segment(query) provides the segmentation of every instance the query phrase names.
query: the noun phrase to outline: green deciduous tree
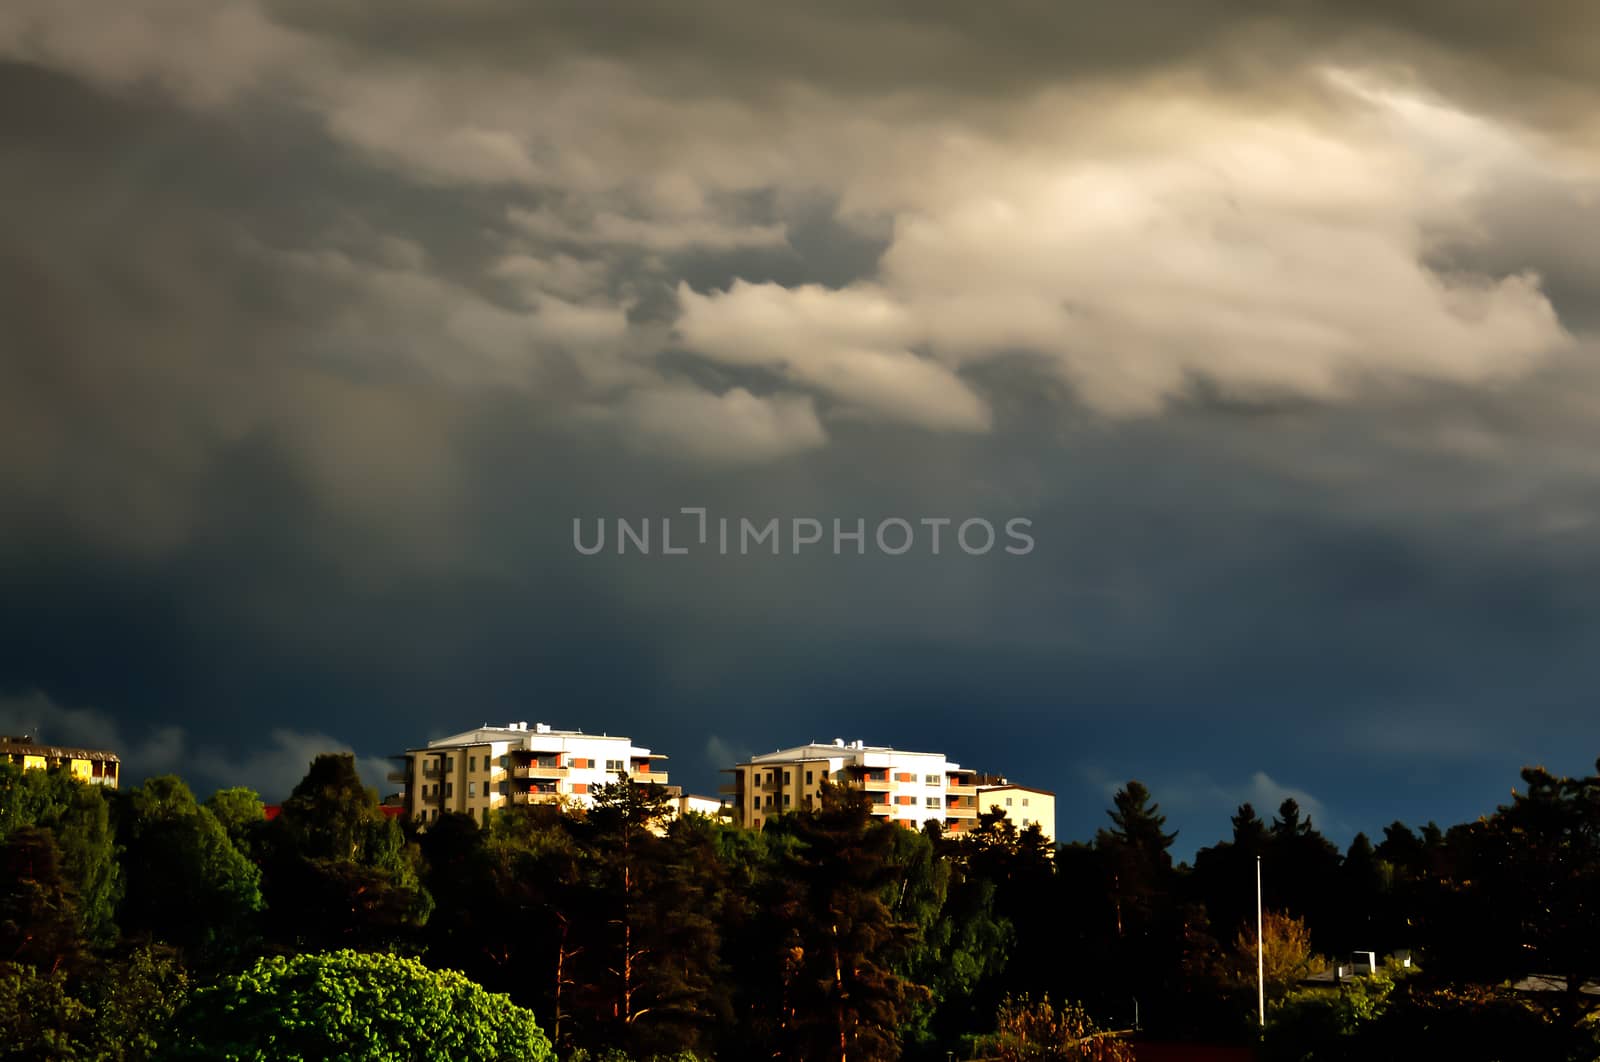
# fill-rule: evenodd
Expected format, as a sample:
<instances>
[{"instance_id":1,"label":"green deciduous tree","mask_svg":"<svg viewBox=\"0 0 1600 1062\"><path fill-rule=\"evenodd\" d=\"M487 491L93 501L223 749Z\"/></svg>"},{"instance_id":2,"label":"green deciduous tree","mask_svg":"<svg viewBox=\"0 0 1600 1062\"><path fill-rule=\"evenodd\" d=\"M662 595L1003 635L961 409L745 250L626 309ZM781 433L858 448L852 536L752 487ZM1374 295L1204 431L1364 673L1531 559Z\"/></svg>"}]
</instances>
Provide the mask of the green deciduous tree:
<instances>
[{"instance_id":1,"label":"green deciduous tree","mask_svg":"<svg viewBox=\"0 0 1600 1062\"><path fill-rule=\"evenodd\" d=\"M156 1057L168 1038L171 1020L188 996L188 976L171 952L140 947L125 955L109 956L74 971L41 969L27 965L0 962L0 1059L112 1062L142 1062Z\"/></svg>"},{"instance_id":2,"label":"green deciduous tree","mask_svg":"<svg viewBox=\"0 0 1600 1062\"><path fill-rule=\"evenodd\" d=\"M1442 960L1429 966L1443 972L1502 981L1537 973L1559 979L1564 991L1550 995L1564 1024L1576 1025L1594 1010L1594 998L1583 993L1585 983L1600 978L1600 776L1563 777L1537 767L1522 771L1524 788L1513 792L1513 801L1478 823L1451 828L1444 841L1446 871L1440 877L1432 918L1430 954Z\"/></svg>"},{"instance_id":3,"label":"green deciduous tree","mask_svg":"<svg viewBox=\"0 0 1600 1062\"><path fill-rule=\"evenodd\" d=\"M459 973L432 970L413 958L346 951L262 958L249 969L196 992L178 1019L171 1058L263 1062L316 1062L336 1058L354 1062L457 1062L464 1059L550 1062L554 1055L532 1012L482 988Z\"/></svg>"},{"instance_id":4,"label":"green deciduous tree","mask_svg":"<svg viewBox=\"0 0 1600 1062\"><path fill-rule=\"evenodd\" d=\"M1326 968L1326 962L1312 951L1309 931L1304 921L1282 912L1265 911L1262 920L1261 971L1264 975L1266 1000L1270 1007L1286 998L1301 980ZM1223 993L1233 1001L1240 1014L1255 1017L1258 998L1258 960L1256 927L1252 924L1239 931L1224 957L1218 973Z\"/></svg>"},{"instance_id":5,"label":"green deciduous tree","mask_svg":"<svg viewBox=\"0 0 1600 1062\"><path fill-rule=\"evenodd\" d=\"M0 844L0 959L54 971L72 965L84 945L80 935L80 923L70 884L62 871L60 852L53 834L39 827L26 826L13 830Z\"/></svg>"},{"instance_id":6,"label":"green deciduous tree","mask_svg":"<svg viewBox=\"0 0 1600 1062\"><path fill-rule=\"evenodd\" d=\"M107 802L99 787L76 780L64 771L23 770L9 763L0 763L0 840L20 826L42 827L53 835L60 855L60 868L73 900L80 934L92 944L105 944L116 938L115 909L123 887Z\"/></svg>"},{"instance_id":7,"label":"green deciduous tree","mask_svg":"<svg viewBox=\"0 0 1600 1062\"><path fill-rule=\"evenodd\" d=\"M119 911L121 927L125 934L145 934L184 947L235 947L252 935L255 915L263 908L259 868L235 848L227 832L209 809L200 806L182 780L170 775L151 779L120 797L119 836L123 839L126 892Z\"/></svg>"},{"instance_id":8,"label":"green deciduous tree","mask_svg":"<svg viewBox=\"0 0 1600 1062\"><path fill-rule=\"evenodd\" d=\"M93 1057L84 1053L74 1031L92 1023L93 1009L73 995L65 969L41 969L29 964L0 961L0 1059L61 1062Z\"/></svg>"},{"instance_id":9,"label":"green deciduous tree","mask_svg":"<svg viewBox=\"0 0 1600 1062\"><path fill-rule=\"evenodd\" d=\"M211 812L225 831L236 849L249 858L256 855L261 843L261 835L267 824L262 800L255 791L243 786L217 790L204 801L205 808Z\"/></svg>"}]
</instances>

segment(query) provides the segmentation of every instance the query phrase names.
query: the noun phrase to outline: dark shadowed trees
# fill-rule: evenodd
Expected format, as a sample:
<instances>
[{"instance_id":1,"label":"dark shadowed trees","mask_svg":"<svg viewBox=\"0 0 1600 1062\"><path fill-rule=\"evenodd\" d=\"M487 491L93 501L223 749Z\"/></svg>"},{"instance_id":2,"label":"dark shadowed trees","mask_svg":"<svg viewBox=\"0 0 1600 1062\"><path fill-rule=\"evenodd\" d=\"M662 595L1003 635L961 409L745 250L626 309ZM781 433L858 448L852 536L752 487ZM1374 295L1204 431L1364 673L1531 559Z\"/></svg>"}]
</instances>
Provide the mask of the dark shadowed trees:
<instances>
[{"instance_id":1,"label":"dark shadowed trees","mask_svg":"<svg viewBox=\"0 0 1600 1062\"><path fill-rule=\"evenodd\" d=\"M263 907L259 868L235 848L226 830L208 809L200 806L182 780L170 775L152 779L118 798L118 833L124 848L122 863L127 887L117 916L124 935L145 935L189 949L238 949L255 931L255 918Z\"/></svg>"},{"instance_id":2,"label":"dark shadowed trees","mask_svg":"<svg viewBox=\"0 0 1600 1062\"><path fill-rule=\"evenodd\" d=\"M381 813L376 791L363 787L350 754L319 755L263 836L269 936L283 946L306 950L342 947L373 949L410 946L417 928L426 921L432 905L417 873L421 855L407 843L399 823Z\"/></svg>"},{"instance_id":3,"label":"dark shadowed trees","mask_svg":"<svg viewBox=\"0 0 1600 1062\"><path fill-rule=\"evenodd\" d=\"M782 853L779 871L784 886L777 896L776 920L782 936L777 957L780 986L777 1048L781 1057L798 1060L838 1059L842 1062L872 1062L899 1057L901 1029L926 991L897 972L910 955L915 939L913 925L896 919L885 897L896 882L894 825L873 820L864 793L827 786L822 792L822 807L814 813L786 816L781 820L798 843Z\"/></svg>"}]
</instances>

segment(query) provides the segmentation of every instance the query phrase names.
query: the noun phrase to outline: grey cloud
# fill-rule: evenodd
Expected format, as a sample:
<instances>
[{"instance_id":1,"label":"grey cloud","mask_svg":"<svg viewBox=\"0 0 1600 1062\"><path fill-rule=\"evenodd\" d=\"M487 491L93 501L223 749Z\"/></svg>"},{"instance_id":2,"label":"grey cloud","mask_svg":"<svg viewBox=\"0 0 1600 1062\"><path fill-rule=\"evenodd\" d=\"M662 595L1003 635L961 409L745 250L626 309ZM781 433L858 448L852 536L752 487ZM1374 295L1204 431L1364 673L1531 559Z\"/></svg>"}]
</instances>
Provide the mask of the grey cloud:
<instances>
[{"instance_id":1,"label":"grey cloud","mask_svg":"<svg viewBox=\"0 0 1600 1062\"><path fill-rule=\"evenodd\" d=\"M1431 244L1475 224L1471 197L1450 191L1464 162L1480 184L1503 178L1475 157L1516 147L1512 134L1369 73L1334 81L1307 65L1317 106L1260 108L1183 81L1111 80L1075 97L1040 88L997 125L974 112L910 106L898 95L853 107L824 93L797 92L770 118L771 101L655 90L657 48L623 25L579 19L548 37L572 62L500 68L443 63L421 48L399 63L362 58L368 25L346 11L275 10L300 26L270 30L264 11L244 4L215 33L260 42L220 50L281 71L298 106L320 115L329 136L409 180L534 197L531 206L509 201L490 238L499 252L473 276L441 273L405 231L375 233L380 260L358 261L320 236L257 268L299 267L302 305L327 291L322 319L302 339L319 364L400 375L420 368L442 380L529 388L549 416L561 402L656 411L685 383L654 370L663 337L632 312L642 293L613 290L620 272L672 283L673 255L692 249L731 251L784 243L784 219L751 220L729 205L744 193L823 190L837 196L839 215L895 218L877 285L834 288L822 316L836 319L869 289L896 322L891 334L810 336L793 313L820 298L806 288L739 284L703 297L680 285L680 330L692 352L732 366L760 365L831 402L824 417L891 417L938 428L990 429L991 409L959 370L1013 350L1045 355L1085 401L1106 412L1152 412L1202 380L1241 398L1344 397L1371 375L1418 375L1480 383L1523 372L1567 339L1531 271L1510 268L1461 276L1429 268ZM125 65L107 64L94 33L46 8L13 15L12 50L120 87L167 61L131 30ZM1217 38L1132 14L1069 36L1072 49L1099 34L1142 29L1125 60L1190 51ZM856 18L849 35L899 34L906 54L943 57L960 16L943 8L913 20ZM1050 40L1035 12L962 39L960 53L975 62L1014 33ZM1232 19L1199 7L1187 14L1225 37L1296 31L1292 20ZM719 28L698 44L729 70L738 62L718 52L748 16L710 5L687 17ZM847 36L837 11L796 14L800 33ZM510 15L503 6L479 5L461 15L469 38ZM639 64L596 65L592 28ZM238 93L204 92L197 105L214 111ZM748 310L759 300L769 321L752 336ZM492 282L518 302L503 306L483 290ZM352 34L335 43L319 34L342 25ZM172 58L180 83L193 73Z\"/></svg>"},{"instance_id":2,"label":"grey cloud","mask_svg":"<svg viewBox=\"0 0 1600 1062\"><path fill-rule=\"evenodd\" d=\"M718 396L695 388L649 390L636 393L621 410L621 430L648 452L672 452L710 461L763 462L823 445L827 438L810 397L790 394L759 397L742 388L734 388Z\"/></svg>"},{"instance_id":3,"label":"grey cloud","mask_svg":"<svg viewBox=\"0 0 1600 1062\"><path fill-rule=\"evenodd\" d=\"M30 735L45 743L105 749L118 753L122 763L122 781L125 788L153 776L178 773L204 796L211 789L242 786L257 790L268 803L283 800L304 775L312 759L324 753L353 751L347 743L319 733L269 727L249 749L237 754L191 736L183 727L173 725L141 726L137 732L124 726L117 718L97 709L62 706L37 690L21 696L0 697L0 732ZM358 765L367 784L386 792L391 785L385 775L394 768L381 756L362 756Z\"/></svg>"},{"instance_id":4,"label":"grey cloud","mask_svg":"<svg viewBox=\"0 0 1600 1062\"><path fill-rule=\"evenodd\" d=\"M104 749L118 753L122 763L125 782L149 776L185 770L189 767L187 737L181 728L170 726L143 728L138 736L126 732L116 718L96 709L63 706L36 690L26 694L0 698L0 733L30 736L43 743Z\"/></svg>"},{"instance_id":5,"label":"grey cloud","mask_svg":"<svg viewBox=\"0 0 1600 1062\"><path fill-rule=\"evenodd\" d=\"M414 56L523 66L577 55L659 67L683 85L710 92L732 79L743 88L816 81L847 91L963 93L1012 90L1042 81L1208 63L1215 74L1274 76L1265 55L1294 57L1316 47L1337 49L1351 39L1393 50L1439 48L1500 71L1593 84L1594 11L1581 0L1542 0L1512 9L1486 0L1454 5L1418 0L1402 2L1308 3L1270 9L1223 2L1124 5L1114 10L1087 4L1017 5L981 12L955 2L887 4L865 12L853 4L825 2L785 11L779 19L728 0L709 0L655 12L621 11L577 3L542 5L537 16L510 0L480 0L447 6L415 0L377 17L359 4L280 0L269 8L288 25Z\"/></svg>"}]
</instances>

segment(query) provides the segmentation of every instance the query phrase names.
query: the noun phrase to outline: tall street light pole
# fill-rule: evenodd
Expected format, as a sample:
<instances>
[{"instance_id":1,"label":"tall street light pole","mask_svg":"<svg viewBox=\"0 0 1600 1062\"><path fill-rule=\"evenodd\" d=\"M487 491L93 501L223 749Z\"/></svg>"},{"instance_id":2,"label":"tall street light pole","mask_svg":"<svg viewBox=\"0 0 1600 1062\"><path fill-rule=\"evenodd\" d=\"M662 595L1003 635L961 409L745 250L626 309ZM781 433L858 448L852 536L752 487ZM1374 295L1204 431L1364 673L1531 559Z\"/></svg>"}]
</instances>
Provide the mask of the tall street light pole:
<instances>
[{"instance_id":1,"label":"tall street light pole","mask_svg":"<svg viewBox=\"0 0 1600 1062\"><path fill-rule=\"evenodd\" d=\"M1261 855L1256 858L1257 924L1258 991L1258 1014L1260 1026L1264 1029L1265 1021L1264 960L1264 947L1262 901Z\"/></svg>"}]
</instances>

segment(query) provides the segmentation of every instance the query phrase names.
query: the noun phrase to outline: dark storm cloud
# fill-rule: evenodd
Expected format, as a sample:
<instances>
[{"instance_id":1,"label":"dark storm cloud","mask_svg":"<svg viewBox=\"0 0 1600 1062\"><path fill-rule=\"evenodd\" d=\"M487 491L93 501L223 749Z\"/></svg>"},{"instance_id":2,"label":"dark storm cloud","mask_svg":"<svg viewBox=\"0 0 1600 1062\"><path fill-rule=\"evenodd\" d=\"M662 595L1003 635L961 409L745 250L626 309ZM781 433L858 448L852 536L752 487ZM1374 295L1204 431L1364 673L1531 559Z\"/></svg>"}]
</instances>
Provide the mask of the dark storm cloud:
<instances>
[{"instance_id":1,"label":"dark storm cloud","mask_svg":"<svg viewBox=\"0 0 1600 1062\"><path fill-rule=\"evenodd\" d=\"M1281 5L1218 0L1102 6L1082 4L1017 4L982 10L957 2L815 3L776 12L726 0L644 9L573 3L540 4L537 13L509 0L478 0L446 7L420 0L385 7L382 16L358 3L316 4L279 0L269 8L288 25L335 35L358 48L474 65L493 63L522 67L580 58L602 58L651 67L717 95L733 83L758 90L791 81L818 83L843 93L913 91L955 95L1024 89L1065 79L1134 73L1184 65L1272 76L1274 56L1345 55L1344 49L1381 46L1400 59L1407 53L1452 56L1519 80L1595 86L1597 13L1583 0L1545 0L1513 7L1486 0L1449 4L1429 0L1310 2Z\"/></svg>"},{"instance_id":2,"label":"dark storm cloud","mask_svg":"<svg viewBox=\"0 0 1600 1062\"><path fill-rule=\"evenodd\" d=\"M0 684L6 719L126 744L140 771L213 763L201 787L242 779L279 794L316 747L348 746L369 757L482 720L533 719L624 733L673 756L674 779L707 790L725 754L836 736L930 748L1061 792L1063 833L1089 834L1113 782L1145 774L1194 844L1221 833L1231 802L1297 793L1341 834L1394 817L1455 819L1486 809L1522 760L1591 761L1597 582L1593 337L1600 273L1581 239L1597 184L1580 125L1596 71L1593 5L1239 4L971 7L701 4L623 16L601 5L472 4L286 5L130 9L104 34L45 4L0 15L0 137L8 144L0 254L6 345L0 360ZM571 518L663 517L688 504L735 517L1027 516L1039 542L1029 557L577 557ZM1323 64L1362 71L1358 92L1317 80ZM193 34L137 31L195 15Z\"/></svg>"}]
</instances>

